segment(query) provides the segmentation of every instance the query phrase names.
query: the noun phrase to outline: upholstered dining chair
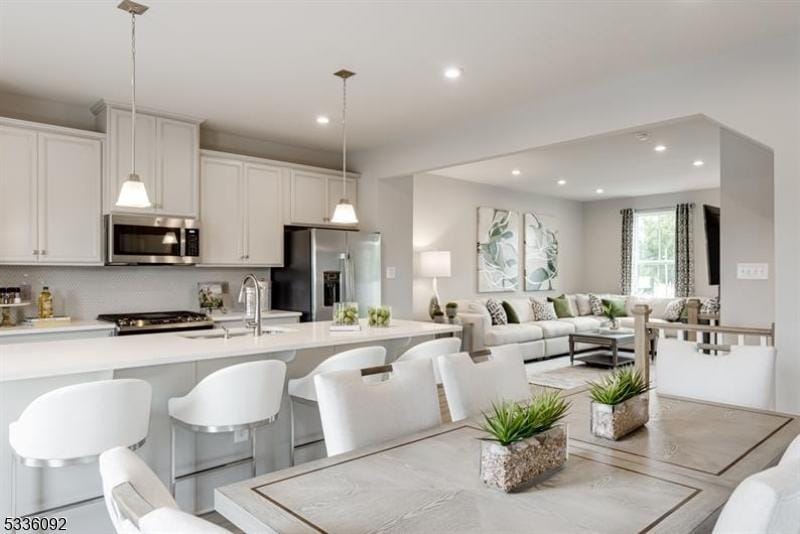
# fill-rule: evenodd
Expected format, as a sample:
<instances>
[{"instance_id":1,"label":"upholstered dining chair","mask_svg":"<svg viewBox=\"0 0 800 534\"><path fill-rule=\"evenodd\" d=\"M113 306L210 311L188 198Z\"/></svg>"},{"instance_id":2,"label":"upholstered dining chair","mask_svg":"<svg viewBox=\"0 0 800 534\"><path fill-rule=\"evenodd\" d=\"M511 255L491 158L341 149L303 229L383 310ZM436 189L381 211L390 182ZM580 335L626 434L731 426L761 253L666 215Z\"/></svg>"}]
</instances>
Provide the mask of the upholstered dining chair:
<instances>
[{"instance_id":1,"label":"upholstered dining chair","mask_svg":"<svg viewBox=\"0 0 800 534\"><path fill-rule=\"evenodd\" d=\"M724 507L713 530L713 534L800 534L800 459L791 459L779 465L752 475L739 484Z\"/></svg>"},{"instance_id":2,"label":"upholstered dining chair","mask_svg":"<svg viewBox=\"0 0 800 534\"><path fill-rule=\"evenodd\" d=\"M517 345L510 345L492 352L488 361L475 363L467 353L439 356L439 368L452 420L457 421L476 415L491 408L492 404L504 401L522 401L532 398L522 355Z\"/></svg>"},{"instance_id":3,"label":"upholstered dining chair","mask_svg":"<svg viewBox=\"0 0 800 534\"><path fill-rule=\"evenodd\" d=\"M294 454L296 446L295 432L296 430L294 408L296 402L313 406L317 406L317 396L314 378L318 375L330 372L352 369L360 370L366 368L384 366L386 357L386 349L382 346L372 346L353 349L332 355L320 363L310 373L300 378L288 380L288 388L291 423L290 428L290 461L293 466L295 461Z\"/></svg>"},{"instance_id":4,"label":"upholstered dining chair","mask_svg":"<svg viewBox=\"0 0 800 534\"><path fill-rule=\"evenodd\" d=\"M442 355L458 353L461 346L461 339L453 337L429 340L421 343L409 349L403 354L395 360L395 363L419 359L431 359L433 362L433 369L435 376L436 384L441 384L441 379L439 371L437 358Z\"/></svg>"},{"instance_id":5,"label":"upholstered dining chair","mask_svg":"<svg viewBox=\"0 0 800 534\"><path fill-rule=\"evenodd\" d=\"M327 451L329 456L380 443L437 426L441 423L439 404L432 359L419 359L393 363L387 380L375 383L366 382L360 370L347 370L315 375L315 381L320 413Z\"/></svg>"},{"instance_id":6,"label":"upholstered dining chair","mask_svg":"<svg viewBox=\"0 0 800 534\"><path fill-rule=\"evenodd\" d=\"M764 346L735 345L730 347L730 352L725 354L706 354L698 350L697 343L667 338L659 339L657 385L658 393L767 410L774 409L775 397L775 373L776 351L774 347Z\"/></svg>"},{"instance_id":7,"label":"upholstered dining chair","mask_svg":"<svg viewBox=\"0 0 800 534\"><path fill-rule=\"evenodd\" d=\"M124 447L115 447L100 454L99 465L106 507L117 534L140 534L157 533L186 534L195 533L224 534L230 532L195 516L181 512L171 494L156 475L139 456Z\"/></svg>"}]
</instances>

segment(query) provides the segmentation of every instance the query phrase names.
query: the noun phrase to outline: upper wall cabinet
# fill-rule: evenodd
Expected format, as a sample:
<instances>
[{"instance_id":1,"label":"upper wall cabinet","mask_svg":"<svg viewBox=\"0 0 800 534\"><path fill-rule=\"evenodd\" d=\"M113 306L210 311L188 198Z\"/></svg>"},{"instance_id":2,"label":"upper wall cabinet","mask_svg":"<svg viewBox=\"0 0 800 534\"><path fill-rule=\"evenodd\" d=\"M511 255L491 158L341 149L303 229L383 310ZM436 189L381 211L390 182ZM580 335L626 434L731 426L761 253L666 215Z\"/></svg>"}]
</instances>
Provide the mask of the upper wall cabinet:
<instances>
[{"instance_id":1,"label":"upper wall cabinet","mask_svg":"<svg viewBox=\"0 0 800 534\"><path fill-rule=\"evenodd\" d=\"M0 125L0 198L4 199L0 213L0 263L13 264L58 264L73 265L102 263L101 244L102 219L101 208L102 136L91 132L84 132L19 121L3 120L7 124L12 122L23 127Z\"/></svg>"},{"instance_id":2,"label":"upper wall cabinet","mask_svg":"<svg viewBox=\"0 0 800 534\"><path fill-rule=\"evenodd\" d=\"M119 208L115 206L120 187L130 173L131 167L131 113L125 106L102 102L91 108L97 117L98 128L107 133L106 154L106 171L103 190L103 212L148 213L197 217L199 206L199 120L187 117L179 117L145 111L141 113L137 107L136 130L136 172L144 183L153 206L145 209L129 208Z\"/></svg>"},{"instance_id":3,"label":"upper wall cabinet","mask_svg":"<svg viewBox=\"0 0 800 534\"><path fill-rule=\"evenodd\" d=\"M263 266L283 266L283 221L281 188L283 169L257 159L227 154L216 153L215 155L202 154L201 159L201 261L205 265L238 266L242 265Z\"/></svg>"},{"instance_id":4,"label":"upper wall cabinet","mask_svg":"<svg viewBox=\"0 0 800 534\"><path fill-rule=\"evenodd\" d=\"M342 183L340 175L328 174L305 170L289 169L289 190L287 224L313 226L324 226L339 227L343 225L332 224L330 220L336 205L342 197ZM347 197L357 210L357 179L347 178Z\"/></svg>"}]
</instances>

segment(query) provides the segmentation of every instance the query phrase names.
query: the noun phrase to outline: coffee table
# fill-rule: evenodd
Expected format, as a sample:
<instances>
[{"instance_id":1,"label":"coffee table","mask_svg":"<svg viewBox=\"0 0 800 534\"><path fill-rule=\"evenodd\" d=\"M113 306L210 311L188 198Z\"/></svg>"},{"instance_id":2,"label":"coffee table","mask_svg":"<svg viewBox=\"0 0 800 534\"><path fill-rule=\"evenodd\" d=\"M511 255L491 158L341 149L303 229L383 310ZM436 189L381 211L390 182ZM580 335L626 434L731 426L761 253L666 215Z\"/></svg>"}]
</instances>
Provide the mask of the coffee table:
<instances>
[{"instance_id":1,"label":"coffee table","mask_svg":"<svg viewBox=\"0 0 800 534\"><path fill-rule=\"evenodd\" d=\"M573 365L575 360L582 361L587 364L591 365L614 368L619 366L632 364L635 361L633 357L619 355L619 347L623 344L632 344L635 338L633 330L626 330L621 332L599 331L591 331L569 334L569 344L570 364ZM579 342L598 345L609 348L611 354L606 354L594 352L583 356L575 356L575 344Z\"/></svg>"}]
</instances>

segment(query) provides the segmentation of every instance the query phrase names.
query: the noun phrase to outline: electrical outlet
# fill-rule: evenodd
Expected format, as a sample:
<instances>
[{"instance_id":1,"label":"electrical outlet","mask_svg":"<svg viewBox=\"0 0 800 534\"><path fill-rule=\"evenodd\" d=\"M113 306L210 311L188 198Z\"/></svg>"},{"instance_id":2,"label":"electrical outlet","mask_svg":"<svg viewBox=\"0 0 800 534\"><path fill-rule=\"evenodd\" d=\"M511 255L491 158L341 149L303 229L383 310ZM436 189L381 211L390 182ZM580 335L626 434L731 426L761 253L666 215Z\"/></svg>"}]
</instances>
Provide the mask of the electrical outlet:
<instances>
[{"instance_id":1,"label":"electrical outlet","mask_svg":"<svg viewBox=\"0 0 800 534\"><path fill-rule=\"evenodd\" d=\"M386 279L395 279L396 277L396 268L394 267L387 267L386 270Z\"/></svg>"},{"instance_id":2,"label":"electrical outlet","mask_svg":"<svg viewBox=\"0 0 800 534\"><path fill-rule=\"evenodd\" d=\"M234 443L238 443L246 441L249 439L249 429L245 428L243 429L239 429L234 432Z\"/></svg>"},{"instance_id":3,"label":"electrical outlet","mask_svg":"<svg viewBox=\"0 0 800 534\"><path fill-rule=\"evenodd\" d=\"M769 277L769 268L767 263L737 263L737 279L744 280L767 280Z\"/></svg>"}]
</instances>

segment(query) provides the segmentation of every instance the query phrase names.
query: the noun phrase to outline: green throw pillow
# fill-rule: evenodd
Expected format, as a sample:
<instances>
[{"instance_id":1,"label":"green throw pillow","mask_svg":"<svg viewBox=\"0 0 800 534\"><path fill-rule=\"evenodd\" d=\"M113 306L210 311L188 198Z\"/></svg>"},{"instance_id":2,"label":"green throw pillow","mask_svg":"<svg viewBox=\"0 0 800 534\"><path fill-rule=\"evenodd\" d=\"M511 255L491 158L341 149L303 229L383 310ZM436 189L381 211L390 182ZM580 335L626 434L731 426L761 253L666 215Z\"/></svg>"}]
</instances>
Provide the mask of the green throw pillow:
<instances>
[{"instance_id":1,"label":"green throw pillow","mask_svg":"<svg viewBox=\"0 0 800 534\"><path fill-rule=\"evenodd\" d=\"M605 307L610 307L615 317L626 317L627 315L625 308L625 301L621 299L602 299L602 302Z\"/></svg>"},{"instance_id":2,"label":"green throw pillow","mask_svg":"<svg viewBox=\"0 0 800 534\"><path fill-rule=\"evenodd\" d=\"M562 296L554 298L552 297L548 297L548 301L552 303L554 307L556 314L558 318L568 318L575 317L571 311L569 302L565 295L560 295Z\"/></svg>"},{"instance_id":3,"label":"green throw pillow","mask_svg":"<svg viewBox=\"0 0 800 534\"><path fill-rule=\"evenodd\" d=\"M502 306L505 311L507 316L507 320L508 324L519 324L519 318L514 309L507 301L503 301Z\"/></svg>"}]
</instances>

